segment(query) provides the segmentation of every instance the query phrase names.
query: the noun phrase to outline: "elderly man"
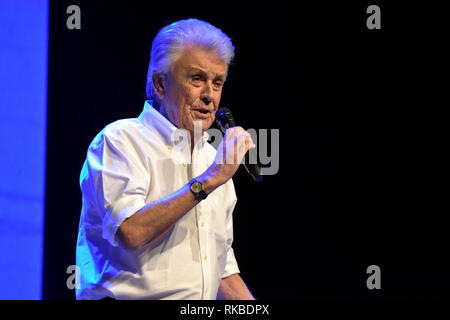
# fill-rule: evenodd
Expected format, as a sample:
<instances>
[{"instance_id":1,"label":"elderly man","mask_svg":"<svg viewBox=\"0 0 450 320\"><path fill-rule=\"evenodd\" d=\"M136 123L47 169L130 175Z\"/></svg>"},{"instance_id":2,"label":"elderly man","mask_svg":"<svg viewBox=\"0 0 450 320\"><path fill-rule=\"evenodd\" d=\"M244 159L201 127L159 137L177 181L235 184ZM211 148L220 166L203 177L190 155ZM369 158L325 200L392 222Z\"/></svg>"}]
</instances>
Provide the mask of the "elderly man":
<instances>
[{"instance_id":1,"label":"elderly man","mask_svg":"<svg viewBox=\"0 0 450 320\"><path fill-rule=\"evenodd\" d=\"M232 248L233 234L232 213L237 200L232 179L245 153L255 146L248 133L239 127L228 128L217 152L207 141L207 131L215 119L229 65L234 55L234 48L229 38L220 30L208 23L197 19L188 19L173 23L161 29L153 41L147 81L147 94L149 98L139 118L119 120L105 127L94 139L89 147L80 177L83 200L75 261L80 269L80 286L76 291L77 299L217 299L254 299L242 280ZM184 152L183 144L188 146L188 153Z\"/></svg>"}]
</instances>

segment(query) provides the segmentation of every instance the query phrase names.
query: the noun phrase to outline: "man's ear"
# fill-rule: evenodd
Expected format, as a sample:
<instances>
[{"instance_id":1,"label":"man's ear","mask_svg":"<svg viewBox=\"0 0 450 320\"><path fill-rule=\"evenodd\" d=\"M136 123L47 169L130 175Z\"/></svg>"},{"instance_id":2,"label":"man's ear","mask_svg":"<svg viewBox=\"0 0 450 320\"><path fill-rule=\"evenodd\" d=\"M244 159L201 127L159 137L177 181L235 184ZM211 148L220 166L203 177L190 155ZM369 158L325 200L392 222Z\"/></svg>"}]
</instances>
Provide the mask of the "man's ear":
<instances>
[{"instance_id":1,"label":"man's ear","mask_svg":"<svg viewBox=\"0 0 450 320\"><path fill-rule=\"evenodd\" d=\"M152 77L153 87L159 98L162 99L165 97L165 77L163 73L153 72Z\"/></svg>"}]
</instances>

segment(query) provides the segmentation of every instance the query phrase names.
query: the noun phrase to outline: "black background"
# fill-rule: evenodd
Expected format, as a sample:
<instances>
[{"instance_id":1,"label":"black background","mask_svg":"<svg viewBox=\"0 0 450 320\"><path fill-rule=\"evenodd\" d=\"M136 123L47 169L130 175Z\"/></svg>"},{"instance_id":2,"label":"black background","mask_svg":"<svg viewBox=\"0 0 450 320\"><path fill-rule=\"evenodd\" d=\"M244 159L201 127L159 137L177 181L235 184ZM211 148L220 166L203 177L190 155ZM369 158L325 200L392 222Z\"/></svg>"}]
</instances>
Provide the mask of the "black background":
<instances>
[{"instance_id":1,"label":"black background","mask_svg":"<svg viewBox=\"0 0 450 320\"><path fill-rule=\"evenodd\" d=\"M244 280L258 299L369 299L448 298L450 289L448 237L446 219L449 209L447 100L444 95L448 88L448 52L445 48L444 10L437 5L427 4L368 2L345 4L319 2L297 5L279 2L249 4L225 2L186 3L138 1L55 1L50 1L50 22L45 247L43 299L74 299L74 291L66 288L67 267L75 263L75 248L81 203L78 179L90 142L103 127L114 120L139 116L146 98L145 87L151 41L161 27L182 18L195 17L212 23L230 36L236 49L236 58L230 69L221 104L232 109L236 119L245 128L280 129L280 167L278 173L257 184L241 168L233 178L239 200L234 213L235 252ZM368 30L366 7L375 3L381 7L381 30ZM81 7L81 30L68 30L66 9L71 3ZM381 290L368 290L366 268L373 263L381 268Z\"/></svg>"}]
</instances>

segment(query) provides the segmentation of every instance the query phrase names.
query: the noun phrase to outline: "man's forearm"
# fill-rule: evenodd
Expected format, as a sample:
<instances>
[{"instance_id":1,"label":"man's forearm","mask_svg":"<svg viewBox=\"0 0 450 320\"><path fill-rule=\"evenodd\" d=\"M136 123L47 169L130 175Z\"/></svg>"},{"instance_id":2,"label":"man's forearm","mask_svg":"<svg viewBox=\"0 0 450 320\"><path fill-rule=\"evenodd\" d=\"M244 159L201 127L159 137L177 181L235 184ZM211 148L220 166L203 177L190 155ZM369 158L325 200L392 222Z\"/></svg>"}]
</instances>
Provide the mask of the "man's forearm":
<instances>
[{"instance_id":1,"label":"man's forearm","mask_svg":"<svg viewBox=\"0 0 450 320\"><path fill-rule=\"evenodd\" d=\"M217 298L219 300L255 300L255 299L245 284L241 277L237 274L234 274L222 279L219 288Z\"/></svg>"},{"instance_id":2,"label":"man's forearm","mask_svg":"<svg viewBox=\"0 0 450 320\"><path fill-rule=\"evenodd\" d=\"M190 190L190 185L186 184L175 192L160 200L148 204L127 219L119 226L118 235L119 242L128 249L134 250L138 249L149 242L157 239L166 233L173 225L196 205L199 203L200 199L193 194ZM197 179L204 184L205 192L210 193L215 189L215 185L212 185L211 180L200 176Z\"/></svg>"}]
</instances>

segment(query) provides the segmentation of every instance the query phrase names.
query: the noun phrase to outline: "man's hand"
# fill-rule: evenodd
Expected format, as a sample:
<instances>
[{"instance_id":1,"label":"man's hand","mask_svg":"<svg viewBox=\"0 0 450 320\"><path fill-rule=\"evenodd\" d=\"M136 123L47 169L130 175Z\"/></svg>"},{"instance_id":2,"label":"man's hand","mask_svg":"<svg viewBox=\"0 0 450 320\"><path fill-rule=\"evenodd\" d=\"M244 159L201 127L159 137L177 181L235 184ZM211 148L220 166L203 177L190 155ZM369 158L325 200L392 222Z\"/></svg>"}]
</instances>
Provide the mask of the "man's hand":
<instances>
[{"instance_id":1,"label":"man's hand","mask_svg":"<svg viewBox=\"0 0 450 320\"><path fill-rule=\"evenodd\" d=\"M218 291L217 298L219 300L255 300L255 299L242 279L239 274L233 274L228 277L221 280Z\"/></svg>"},{"instance_id":2,"label":"man's hand","mask_svg":"<svg viewBox=\"0 0 450 320\"><path fill-rule=\"evenodd\" d=\"M200 176L198 180L204 183L204 190L209 194L218 187L228 181L236 172L243 158L249 149L256 147L251 138L251 135L241 127L233 127L226 130L225 135L218 147L216 157L210 167Z\"/></svg>"}]
</instances>

